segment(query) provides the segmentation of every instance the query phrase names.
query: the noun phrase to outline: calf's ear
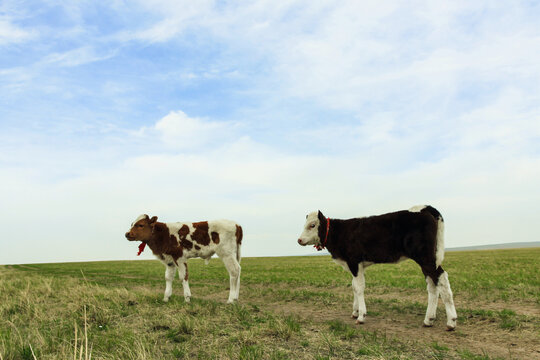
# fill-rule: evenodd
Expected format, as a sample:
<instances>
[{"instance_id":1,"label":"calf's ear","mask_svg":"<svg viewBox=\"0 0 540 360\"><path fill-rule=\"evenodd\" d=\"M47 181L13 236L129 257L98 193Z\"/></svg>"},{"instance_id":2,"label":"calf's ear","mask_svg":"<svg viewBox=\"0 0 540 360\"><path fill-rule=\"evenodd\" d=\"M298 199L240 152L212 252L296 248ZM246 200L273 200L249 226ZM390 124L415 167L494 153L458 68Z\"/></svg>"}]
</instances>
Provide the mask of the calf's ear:
<instances>
[{"instance_id":1,"label":"calf's ear","mask_svg":"<svg viewBox=\"0 0 540 360\"><path fill-rule=\"evenodd\" d=\"M326 222L326 218L320 210L318 210L318 218L322 225L323 222Z\"/></svg>"},{"instance_id":2,"label":"calf's ear","mask_svg":"<svg viewBox=\"0 0 540 360\"><path fill-rule=\"evenodd\" d=\"M157 216L153 216L149 221L149 226L150 224L152 235L155 231L155 226L157 222Z\"/></svg>"}]
</instances>

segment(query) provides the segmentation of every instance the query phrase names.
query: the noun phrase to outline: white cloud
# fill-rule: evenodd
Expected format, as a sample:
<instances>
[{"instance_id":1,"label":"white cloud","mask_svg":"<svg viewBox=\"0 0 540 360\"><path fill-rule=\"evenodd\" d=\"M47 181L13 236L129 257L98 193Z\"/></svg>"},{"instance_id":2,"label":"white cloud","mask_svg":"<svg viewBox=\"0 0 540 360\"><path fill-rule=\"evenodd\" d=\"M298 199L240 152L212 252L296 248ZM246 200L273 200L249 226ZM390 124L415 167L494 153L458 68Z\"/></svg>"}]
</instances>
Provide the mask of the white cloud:
<instances>
[{"instance_id":1,"label":"white cloud","mask_svg":"<svg viewBox=\"0 0 540 360\"><path fill-rule=\"evenodd\" d=\"M171 112L156 123L155 127L160 133L163 141L167 146L175 148L188 148L207 144L212 141L217 142L221 142L226 138L225 134L227 131L227 124L223 124L215 122L206 122L200 119L188 117L184 112L180 111ZM219 147L221 144L213 144L213 147Z\"/></svg>"},{"instance_id":2,"label":"white cloud","mask_svg":"<svg viewBox=\"0 0 540 360\"><path fill-rule=\"evenodd\" d=\"M27 30L12 23L9 18L5 17L0 17L0 46L24 42L32 39L37 37L37 33L32 30Z\"/></svg>"},{"instance_id":3,"label":"white cloud","mask_svg":"<svg viewBox=\"0 0 540 360\"><path fill-rule=\"evenodd\" d=\"M112 38L122 41L140 41L152 43L160 43L179 38L186 29L190 27L197 26L200 22L204 22L207 17L212 11L212 6L214 2L210 0L192 1L150 0L152 1L141 1L139 4L146 15L153 15L158 19L148 24L147 20L142 26L137 26L138 29L122 30ZM149 16L153 19L155 17Z\"/></svg>"},{"instance_id":4,"label":"white cloud","mask_svg":"<svg viewBox=\"0 0 540 360\"><path fill-rule=\"evenodd\" d=\"M181 110L168 112L168 114L156 122L154 126L150 127L145 126L132 133L138 137L141 142L146 140L154 142L156 137L158 138L164 148L168 150L179 150L191 152L198 151L211 151L236 141L235 132L239 124L230 122L222 122L210 121L194 117L190 117Z\"/></svg>"},{"instance_id":5,"label":"white cloud","mask_svg":"<svg viewBox=\"0 0 540 360\"><path fill-rule=\"evenodd\" d=\"M111 52L104 54L100 54L91 46L84 46L61 53L54 53L49 55L43 59L42 64L54 64L65 67L71 67L78 66L98 61L106 60L114 56L116 52Z\"/></svg>"},{"instance_id":6,"label":"white cloud","mask_svg":"<svg viewBox=\"0 0 540 360\"><path fill-rule=\"evenodd\" d=\"M526 156L535 152L538 148L538 139L540 139L540 123L538 119L539 114L534 105L540 101L538 94L525 93L521 89L509 88L504 91L492 102L482 107L478 107L458 118L454 126L449 131L453 139L452 144L461 152L481 150L487 148L516 157Z\"/></svg>"},{"instance_id":7,"label":"white cloud","mask_svg":"<svg viewBox=\"0 0 540 360\"><path fill-rule=\"evenodd\" d=\"M23 67L16 67L14 68L4 69L0 69L0 78L2 81L3 85L0 90L6 93L6 95L16 93L24 89L27 84L30 83L33 78L32 72L27 69Z\"/></svg>"}]
</instances>

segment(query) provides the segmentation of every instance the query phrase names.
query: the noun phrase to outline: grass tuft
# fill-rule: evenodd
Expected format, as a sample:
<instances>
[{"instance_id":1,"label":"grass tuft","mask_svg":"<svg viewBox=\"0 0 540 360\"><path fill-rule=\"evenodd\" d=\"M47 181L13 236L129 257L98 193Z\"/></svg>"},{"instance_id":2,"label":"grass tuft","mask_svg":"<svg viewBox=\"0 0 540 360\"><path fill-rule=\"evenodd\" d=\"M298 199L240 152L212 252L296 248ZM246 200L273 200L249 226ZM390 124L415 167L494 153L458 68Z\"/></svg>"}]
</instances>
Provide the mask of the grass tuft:
<instances>
[{"instance_id":1,"label":"grass tuft","mask_svg":"<svg viewBox=\"0 0 540 360\"><path fill-rule=\"evenodd\" d=\"M35 356L31 347L31 345L23 345L20 350L20 358L23 360L34 360L35 358Z\"/></svg>"},{"instance_id":2,"label":"grass tuft","mask_svg":"<svg viewBox=\"0 0 540 360\"><path fill-rule=\"evenodd\" d=\"M239 358L241 360L256 360L261 359L263 355L263 351L260 345L244 345L240 347Z\"/></svg>"},{"instance_id":3,"label":"grass tuft","mask_svg":"<svg viewBox=\"0 0 540 360\"><path fill-rule=\"evenodd\" d=\"M338 336L343 339L349 340L353 338L357 337L356 330L351 325L347 324L340 320L333 320L328 322L330 331L335 335Z\"/></svg>"}]
</instances>

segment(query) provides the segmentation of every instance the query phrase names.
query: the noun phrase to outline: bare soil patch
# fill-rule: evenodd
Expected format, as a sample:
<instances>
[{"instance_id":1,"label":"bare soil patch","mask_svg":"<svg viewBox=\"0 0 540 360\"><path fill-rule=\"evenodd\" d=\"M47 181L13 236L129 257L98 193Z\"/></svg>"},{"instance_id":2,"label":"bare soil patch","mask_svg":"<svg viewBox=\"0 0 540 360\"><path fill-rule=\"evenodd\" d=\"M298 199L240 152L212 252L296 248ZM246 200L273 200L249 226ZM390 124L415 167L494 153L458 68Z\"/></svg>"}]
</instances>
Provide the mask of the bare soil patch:
<instances>
[{"instance_id":1,"label":"bare soil patch","mask_svg":"<svg viewBox=\"0 0 540 360\"><path fill-rule=\"evenodd\" d=\"M395 338L428 346L435 344L447 347L453 351L468 350L480 355L486 354L492 357L514 359L540 359L540 336L531 324L515 330L503 330L496 321L481 316L469 318L464 321L463 316L459 319L457 330L450 332L445 330L446 318L442 304L439 303L438 317L433 328L422 327L425 312L403 313L393 313L379 308L378 304L368 304L368 313L365 324L357 325L350 315L352 307L352 292L350 295L351 301L337 305L324 305L313 303L302 303L295 301L270 301L249 296L249 291L246 297L240 296L240 303L257 305L261 310L288 316L297 316L314 324L307 330L314 331L326 327L329 321L339 320L372 332L377 332L389 338ZM513 310L517 314L538 317L540 311L532 304L511 304L504 302L495 302L487 303L467 301L461 302L457 297L456 308L460 317L460 308L464 308L499 311L505 309ZM367 295L366 298L395 299L402 301L418 302L427 305L427 294L412 294L407 291ZM225 289L202 297L206 299L224 302L228 293ZM349 294L350 289L337 290L335 295ZM306 287L306 289L314 290L318 288Z\"/></svg>"},{"instance_id":2,"label":"bare soil patch","mask_svg":"<svg viewBox=\"0 0 540 360\"><path fill-rule=\"evenodd\" d=\"M368 311L365 324L353 326L359 326L366 330L384 333L389 337L393 337L404 340L422 343L428 346L434 343L446 346L454 350L465 349L474 349L480 354L485 353L495 357L526 359L540 359L539 336L531 329L516 331L509 331L498 328L496 324L487 321L469 321L465 323L458 323L458 328L452 332L445 331L445 317L440 315L432 329L421 326L425 314L392 314L370 315ZM327 307L318 309L291 302L292 303L270 305L272 311L289 315L296 315L311 320L315 323L322 323L337 319L347 323L354 324L354 320L350 316L349 306L344 306L338 309Z\"/></svg>"}]
</instances>

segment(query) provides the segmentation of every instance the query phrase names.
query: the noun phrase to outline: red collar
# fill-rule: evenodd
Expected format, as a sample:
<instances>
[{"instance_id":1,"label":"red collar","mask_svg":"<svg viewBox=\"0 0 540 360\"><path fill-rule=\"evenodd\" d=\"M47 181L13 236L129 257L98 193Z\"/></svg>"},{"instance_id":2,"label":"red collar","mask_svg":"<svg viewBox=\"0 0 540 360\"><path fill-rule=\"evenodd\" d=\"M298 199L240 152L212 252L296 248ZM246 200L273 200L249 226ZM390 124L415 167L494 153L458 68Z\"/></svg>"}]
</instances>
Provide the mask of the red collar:
<instances>
[{"instance_id":1,"label":"red collar","mask_svg":"<svg viewBox=\"0 0 540 360\"><path fill-rule=\"evenodd\" d=\"M324 242L321 244L313 246L319 251L320 251L326 247L327 240L328 238L330 223L330 218L327 218L326 234L325 237Z\"/></svg>"},{"instance_id":2,"label":"red collar","mask_svg":"<svg viewBox=\"0 0 540 360\"><path fill-rule=\"evenodd\" d=\"M137 254L138 257L144 250L146 245L146 242L142 242L139 246L138 248L139 250Z\"/></svg>"}]
</instances>

